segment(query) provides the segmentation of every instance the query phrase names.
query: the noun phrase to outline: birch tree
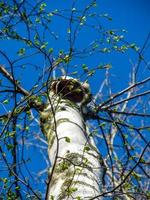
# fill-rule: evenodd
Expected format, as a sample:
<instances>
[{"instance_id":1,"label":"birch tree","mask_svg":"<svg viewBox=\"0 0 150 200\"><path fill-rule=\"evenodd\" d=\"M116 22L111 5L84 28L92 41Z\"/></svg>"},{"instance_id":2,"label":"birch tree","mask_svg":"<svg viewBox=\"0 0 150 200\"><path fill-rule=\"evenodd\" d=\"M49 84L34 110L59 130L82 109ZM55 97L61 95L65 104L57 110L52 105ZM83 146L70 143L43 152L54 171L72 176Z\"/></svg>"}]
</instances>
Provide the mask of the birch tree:
<instances>
[{"instance_id":1,"label":"birch tree","mask_svg":"<svg viewBox=\"0 0 150 200\"><path fill-rule=\"evenodd\" d=\"M63 77L59 80L53 82L50 88L49 97L49 101L47 106L41 114L41 123L42 129L47 138L48 142L48 154L52 165L52 169L50 170L49 175L48 185L46 199L89 199L99 194L102 187L103 166L101 157L96 146L92 137L88 132L81 110L81 106L86 106L86 102L88 102L90 97L89 87L86 83L82 84L75 79L68 77Z\"/></svg>"},{"instance_id":2,"label":"birch tree","mask_svg":"<svg viewBox=\"0 0 150 200\"><path fill-rule=\"evenodd\" d=\"M149 85L150 81L149 72L149 58L147 54L149 46L150 33L144 40L143 46L139 47L133 42L128 42L125 38L126 30L105 28L105 23L112 22L112 17L96 8L100 5L95 0L79 2L75 1L69 1L65 4L56 5L58 9L47 1L36 1L32 2L27 0L19 1L13 0L0 2L0 90L0 199L8 200L21 199L36 199L59 200L63 199L90 200L96 199L133 200L146 200L150 198L149 189L149 150L150 146L149 139L150 122L149 105ZM117 78L118 74L113 78L116 72L111 63L110 54L117 60L117 54L122 55L123 61L117 65L122 66L129 54L128 66L130 73L121 80ZM105 62L100 61L104 57L108 58Z\"/></svg>"}]
</instances>

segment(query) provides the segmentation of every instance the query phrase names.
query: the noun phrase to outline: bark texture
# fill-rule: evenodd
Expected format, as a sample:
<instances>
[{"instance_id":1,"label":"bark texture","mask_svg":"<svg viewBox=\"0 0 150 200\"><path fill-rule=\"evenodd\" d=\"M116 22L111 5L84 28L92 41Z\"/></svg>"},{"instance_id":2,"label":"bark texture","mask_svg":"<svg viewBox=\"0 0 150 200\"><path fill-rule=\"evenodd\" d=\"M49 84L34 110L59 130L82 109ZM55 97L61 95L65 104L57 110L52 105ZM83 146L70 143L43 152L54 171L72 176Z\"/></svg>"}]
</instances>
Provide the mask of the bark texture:
<instances>
[{"instance_id":1,"label":"bark texture","mask_svg":"<svg viewBox=\"0 0 150 200\"><path fill-rule=\"evenodd\" d=\"M68 77L63 77L59 80L53 81L50 87L49 100L47 106L43 112L41 112L41 126L43 132L47 138L48 142L48 152L49 158L51 162L51 168L49 172L49 177L47 193L47 199L50 200L70 200L75 199L79 200L88 199L92 198L100 193L101 189L102 171L102 165L99 153L92 137L89 133L86 125L83 118L80 107L88 101L90 97L89 89L87 84L83 84L79 82L75 79Z\"/></svg>"}]
</instances>

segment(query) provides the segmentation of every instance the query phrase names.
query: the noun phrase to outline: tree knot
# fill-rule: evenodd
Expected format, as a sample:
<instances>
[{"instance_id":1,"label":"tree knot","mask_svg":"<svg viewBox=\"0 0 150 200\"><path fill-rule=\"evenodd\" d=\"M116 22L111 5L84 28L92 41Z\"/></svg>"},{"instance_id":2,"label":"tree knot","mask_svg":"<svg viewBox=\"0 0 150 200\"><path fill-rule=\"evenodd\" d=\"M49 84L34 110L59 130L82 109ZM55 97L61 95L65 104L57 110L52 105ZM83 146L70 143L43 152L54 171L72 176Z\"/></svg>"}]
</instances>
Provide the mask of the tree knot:
<instances>
[{"instance_id":1,"label":"tree knot","mask_svg":"<svg viewBox=\"0 0 150 200\"><path fill-rule=\"evenodd\" d=\"M86 103L90 102L91 98L90 87L89 89L89 84L85 82L83 83L78 81L78 80L71 77L65 76L65 77L63 76L58 79L53 81L50 88L53 93L61 97L62 98L67 99L75 103Z\"/></svg>"}]
</instances>

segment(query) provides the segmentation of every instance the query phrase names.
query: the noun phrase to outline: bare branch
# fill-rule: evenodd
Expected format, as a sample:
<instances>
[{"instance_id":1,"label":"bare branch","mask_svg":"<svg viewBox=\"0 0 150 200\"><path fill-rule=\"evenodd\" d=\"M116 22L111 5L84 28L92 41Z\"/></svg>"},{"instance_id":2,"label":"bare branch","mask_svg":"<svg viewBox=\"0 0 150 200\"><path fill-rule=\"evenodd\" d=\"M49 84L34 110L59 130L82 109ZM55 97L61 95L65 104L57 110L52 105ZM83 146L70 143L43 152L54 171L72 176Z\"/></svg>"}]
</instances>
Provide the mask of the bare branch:
<instances>
[{"instance_id":1,"label":"bare branch","mask_svg":"<svg viewBox=\"0 0 150 200\"><path fill-rule=\"evenodd\" d=\"M148 82L149 80L150 82L150 77L149 77L145 79L130 86L121 91L116 94L112 96L106 101L101 104L100 105L98 108L99 111L103 106L107 104L111 101L112 101L116 98L120 96L130 90L140 85L142 85Z\"/></svg>"},{"instance_id":2,"label":"bare branch","mask_svg":"<svg viewBox=\"0 0 150 200\"><path fill-rule=\"evenodd\" d=\"M3 65L0 65L0 74L1 72L4 76L5 77L12 83L14 84L14 80L11 74L5 69ZM15 81L16 86L18 91L19 92L26 96L29 96L30 95L29 92L20 86L19 86L17 82Z\"/></svg>"}]
</instances>

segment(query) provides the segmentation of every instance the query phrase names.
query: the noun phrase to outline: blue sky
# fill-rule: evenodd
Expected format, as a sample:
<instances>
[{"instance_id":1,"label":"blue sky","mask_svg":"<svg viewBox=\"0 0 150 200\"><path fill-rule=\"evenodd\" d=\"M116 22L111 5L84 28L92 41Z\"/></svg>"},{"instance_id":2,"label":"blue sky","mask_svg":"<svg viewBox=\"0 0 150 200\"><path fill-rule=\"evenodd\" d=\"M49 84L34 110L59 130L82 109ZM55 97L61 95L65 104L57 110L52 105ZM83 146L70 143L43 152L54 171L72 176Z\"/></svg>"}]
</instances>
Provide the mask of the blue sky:
<instances>
[{"instance_id":1,"label":"blue sky","mask_svg":"<svg viewBox=\"0 0 150 200\"><path fill-rule=\"evenodd\" d=\"M150 30L150 1L148 0L112 0L104 0L100 1L97 2L99 2L99 6L98 6L100 11L108 13L112 18L113 20L106 25L110 28L119 29L124 29L128 31L125 35L125 39L129 42L134 43L136 43L138 47L141 47L144 43L147 37ZM132 61L135 65L137 62L137 56L131 52L126 52L128 53L122 54L106 55L106 59L110 59L110 61L112 64L112 70L111 70L115 77L116 81L113 78L114 82L114 87L118 87L120 89L123 87L127 86L126 84L129 77L129 73L131 72L131 65L130 61ZM148 49L145 55L146 59L149 59L150 51L150 49ZM141 78L146 76L144 73L141 73ZM120 85L121 87L118 86Z\"/></svg>"},{"instance_id":2,"label":"blue sky","mask_svg":"<svg viewBox=\"0 0 150 200\"><path fill-rule=\"evenodd\" d=\"M150 26L149 22L150 18L150 14L149 10L150 8L150 4L149 0L121 0L123 1L117 0L112 0L114 1L108 0L102 0L101 3L102 8L108 12L112 17L113 19L113 23L112 23L114 27L122 28L123 26L128 32L128 39L136 42L140 45L142 45L142 44L147 36L147 35L150 30Z\"/></svg>"}]
</instances>

